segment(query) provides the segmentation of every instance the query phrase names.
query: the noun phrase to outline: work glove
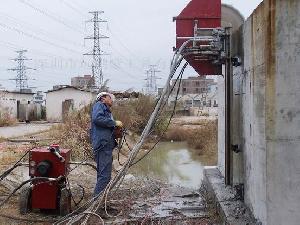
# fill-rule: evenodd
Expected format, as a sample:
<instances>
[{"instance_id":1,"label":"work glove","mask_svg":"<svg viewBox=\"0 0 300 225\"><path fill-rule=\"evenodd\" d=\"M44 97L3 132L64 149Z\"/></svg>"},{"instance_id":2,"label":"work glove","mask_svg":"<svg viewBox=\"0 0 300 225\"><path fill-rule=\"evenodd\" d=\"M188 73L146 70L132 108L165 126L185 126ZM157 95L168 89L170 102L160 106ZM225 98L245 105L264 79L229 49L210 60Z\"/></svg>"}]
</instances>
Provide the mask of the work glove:
<instances>
[{"instance_id":1,"label":"work glove","mask_svg":"<svg viewBox=\"0 0 300 225\"><path fill-rule=\"evenodd\" d=\"M118 127L122 128L123 127L123 123L120 121L116 120L115 123L116 121L116 127Z\"/></svg>"}]
</instances>

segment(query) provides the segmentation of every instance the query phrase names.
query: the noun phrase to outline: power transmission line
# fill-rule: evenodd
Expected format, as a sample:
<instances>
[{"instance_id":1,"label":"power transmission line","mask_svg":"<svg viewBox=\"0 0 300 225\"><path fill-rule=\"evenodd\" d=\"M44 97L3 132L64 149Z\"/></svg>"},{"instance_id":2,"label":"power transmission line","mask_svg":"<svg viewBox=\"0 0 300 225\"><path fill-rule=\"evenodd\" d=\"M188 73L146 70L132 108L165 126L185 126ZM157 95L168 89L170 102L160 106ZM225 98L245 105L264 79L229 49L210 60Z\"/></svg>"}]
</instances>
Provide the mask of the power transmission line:
<instances>
[{"instance_id":1,"label":"power transmission line","mask_svg":"<svg viewBox=\"0 0 300 225\"><path fill-rule=\"evenodd\" d=\"M146 71L147 77L145 80L146 80L146 94L152 95L156 95L157 93L158 88L157 87L157 80L162 78L158 78L155 73L162 72L156 69L157 65L150 65L150 68Z\"/></svg>"},{"instance_id":2,"label":"power transmission line","mask_svg":"<svg viewBox=\"0 0 300 225\"><path fill-rule=\"evenodd\" d=\"M123 48L125 50L138 61L142 62L138 56L129 48L125 45L117 35L112 31L111 27L107 25L107 29L110 33L119 43ZM73 1L71 5L71 3L70 3L66 0L60 0L61 3L64 4L69 7L69 8L82 16L84 16L84 15L79 9L79 8L83 8ZM116 51L118 55L119 55L128 62L132 65L138 70L140 71L143 70L143 66L137 64L131 61L126 57L118 50L111 45L111 43L108 45L115 51ZM77 7L75 6L73 6L76 5L77 4ZM84 8L86 8L87 7L83 7Z\"/></svg>"},{"instance_id":3,"label":"power transmission line","mask_svg":"<svg viewBox=\"0 0 300 225\"><path fill-rule=\"evenodd\" d=\"M74 1L75 0L72 0L72 4L78 6L76 7L85 11L88 11L91 10L84 5ZM83 2L81 1L80 1L81 3Z\"/></svg>"},{"instance_id":4,"label":"power transmission line","mask_svg":"<svg viewBox=\"0 0 300 225\"><path fill-rule=\"evenodd\" d=\"M76 58L64 57L60 55L58 55L48 52L40 50L34 49L30 49L30 51L35 53L35 55L42 56L40 57L44 56L46 60L48 58L58 60L63 60L67 61L71 60L78 61L82 59ZM0 40L0 45L1 45L9 49L11 49L15 51L19 49L25 48L22 46L18 45L5 41ZM39 59L37 58L35 57L35 59Z\"/></svg>"},{"instance_id":5,"label":"power transmission line","mask_svg":"<svg viewBox=\"0 0 300 225\"><path fill-rule=\"evenodd\" d=\"M80 15L85 17L85 16L82 12L82 11L77 8L72 4L64 0L60 0L61 4L62 3L68 7L75 12L79 14L80 14Z\"/></svg>"},{"instance_id":6,"label":"power transmission line","mask_svg":"<svg viewBox=\"0 0 300 225\"><path fill-rule=\"evenodd\" d=\"M139 71L139 73L142 73L143 70L136 64L127 57L116 48L112 46L114 45L110 45L111 49L115 51L111 53L113 54L111 55L116 55L118 56L128 64L128 66L132 67L137 71ZM114 54L115 53L117 54Z\"/></svg>"},{"instance_id":7,"label":"power transmission line","mask_svg":"<svg viewBox=\"0 0 300 225\"><path fill-rule=\"evenodd\" d=\"M100 43L100 39L105 39L109 37L100 34L100 23L106 22L108 21L102 20L99 15L105 12L101 11L91 11L93 12L88 12L93 15L93 18L87 22L93 23L94 27L94 31L93 35L85 38L86 39L93 40L94 44L93 49L91 52L84 54L85 55L93 56L93 58L92 73L97 87L101 87L103 84L103 74L102 59L102 55L106 55L101 49Z\"/></svg>"},{"instance_id":8,"label":"power transmission line","mask_svg":"<svg viewBox=\"0 0 300 225\"><path fill-rule=\"evenodd\" d=\"M121 65L117 65L115 62L111 61L112 66L113 64L113 69L117 70L128 75L128 77L135 79L135 80L140 79L140 78L134 75L133 75L125 70L121 67L119 66Z\"/></svg>"},{"instance_id":9,"label":"power transmission line","mask_svg":"<svg viewBox=\"0 0 300 225\"><path fill-rule=\"evenodd\" d=\"M76 26L72 26L68 24L64 21L66 21L65 19L61 19L56 13L56 15L53 13L48 12L45 10L38 7L33 4L28 2L29 1L24 0L20 0L18 1L26 5L34 10L39 13L63 25L72 30L81 34L83 34L81 30L77 29Z\"/></svg>"},{"instance_id":10,"label":"power transmission line","mask_svg":"<svg viewBox=\"0 0 300 225\"><path fill-rule=\"evenodd\" d=\"M48 37L46 38L52 37L52 39L54 39L58 41L63 42L66 44L72 44L72 45L77 47L79 46L84 47L83 44L84 43L79 43L68 40L63 37L53 34L42 28L41 28L29 23L27 23L11 16L5 13L1 12L0 11L0 16L2 16L8 20L12 23L24 29L28 29L32 31L33 33L37 35L37 34L42 35Z\"/></svg>"},{"instance_id":11,"label":"power transmission line","mask_svg":"<svg viewBox=\"0 0 300 225\"><path fill-rule=\"evenodd\" d=\"M28 78L26 74L26 71L29 70L33 70L35 69L25 66L25 61L32 60L25 57L25 52L26 54L27 50L20 50L15 52L19 53L18 54L18 57L14 59L11 59L16 62L17 62L17 67L9 69L8 70L17 72L17 75L15 79L10 79L16 81L16 90L18 90L21 92L26 89L28 89Z\"/></svg>"},{"instance_id":12,"label":"power transmission line","mask_svg":"<svg viewBox=\"0 0 300 225\"><path fill-rule=\"evenodd\" d=\"M139 56L138 58L137 54L133 53L131 49L124 44L118 36L119 35L115 35L115 34L112 30L110 26L108 26L108 30L110 33L120 44L129 54L133 56L136 60L141 62Z\"/></svg>"},{"instance_id":13,"label":"power transmission line","mask_svg":"<svg viewBox=\"0 0 300 225\"><path fill-rule=\"evenodd\" d=\"M59 45L47 40L41 38L35 35L30 33L14 27L8 25L3 23L0 23L0 27L1 25L2 27L13 31L18 33L18 34L26 36L36 40L38 40L42 42L46 43L55 47L63 49L67 51L69 51L75 53L79 53L81 52L68 48L67 48L63 46Z\"/></svg>"}]
</instances>

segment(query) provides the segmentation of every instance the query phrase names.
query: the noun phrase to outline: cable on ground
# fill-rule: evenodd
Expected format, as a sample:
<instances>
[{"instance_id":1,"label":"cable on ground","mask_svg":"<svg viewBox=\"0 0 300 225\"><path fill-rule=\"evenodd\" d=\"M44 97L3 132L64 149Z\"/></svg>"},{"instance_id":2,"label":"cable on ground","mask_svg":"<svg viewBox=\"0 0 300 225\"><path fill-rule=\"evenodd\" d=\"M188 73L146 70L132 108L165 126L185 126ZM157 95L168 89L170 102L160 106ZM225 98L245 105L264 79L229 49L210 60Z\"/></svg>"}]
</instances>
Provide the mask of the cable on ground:
<instances>
[{"instance_id":1,"label":"cable on ground","mask_svg":"<svg viewBox=\"0 0 300 225\"><path fill-rule=\"evenodd\" d=\"M123 179L134 160L137 156L146 138L148 137L152 127L156 121L157 117L159 113L160 109L164 103L165 96L169 94L169 84L182 60L183 60L182 52L185 48L193 39L192 39L185 42L175 54L172 60L169 77L168 78L165 86L159 100L156 105L154 110L151 115L146 126L143 131L138 141L133 148L126 162L121 169L111 181L103 192L99 194L97 198L94 198L86 203L86 206L89 206L85 211L80 213L76 216L73 216L74 212L62 218L54 224L60 224L64 223L68 221L68 224L76 224L84 218L84 222L81 224L86 224L90 217L90 214L86 214L85 212L89 212L96 213L104 202L106 209L106 202L111 189L115 187L119 182L119 181ZM80 210L76 210L77 213ZM96 201L92 200L96 199Z\"/></svg>"},{"instance_id":2,"label":"cable on ground","mask_svg":"<svg viewBox=\"0 0 300 225\"><path fill-rule=\"evenodd\" d=\"M6 177L15 169L18 167L24 165L20 163L22 162L21 161L28 155L31 150L30 148L29 150L27 150L23 156L21 156L19 160L10 168L0 175L0 182Z\"/></svg>"}]
</instances>

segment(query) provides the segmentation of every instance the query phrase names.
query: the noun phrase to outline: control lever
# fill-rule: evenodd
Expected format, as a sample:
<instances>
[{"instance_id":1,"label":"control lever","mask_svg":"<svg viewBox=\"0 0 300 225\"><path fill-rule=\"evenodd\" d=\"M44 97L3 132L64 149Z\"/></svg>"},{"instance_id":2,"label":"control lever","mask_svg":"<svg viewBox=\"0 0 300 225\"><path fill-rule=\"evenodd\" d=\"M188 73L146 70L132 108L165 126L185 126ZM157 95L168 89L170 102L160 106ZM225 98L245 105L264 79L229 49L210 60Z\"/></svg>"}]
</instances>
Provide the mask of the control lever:
<instances>
[{"instance_id":1,"label":"control lever","mask_svg":"<svg viewBox=\"0 0 300 225\"><path fill-rule=\"evenodd\" d=\"M64 162L65 161L64 157L61 156L57 149L53 147L49 147L49 149L48 147L49 151L53 153L53 155L54 153L56 157L57 156L60 161L60 162Z\"/></svg>"}]
</instances>

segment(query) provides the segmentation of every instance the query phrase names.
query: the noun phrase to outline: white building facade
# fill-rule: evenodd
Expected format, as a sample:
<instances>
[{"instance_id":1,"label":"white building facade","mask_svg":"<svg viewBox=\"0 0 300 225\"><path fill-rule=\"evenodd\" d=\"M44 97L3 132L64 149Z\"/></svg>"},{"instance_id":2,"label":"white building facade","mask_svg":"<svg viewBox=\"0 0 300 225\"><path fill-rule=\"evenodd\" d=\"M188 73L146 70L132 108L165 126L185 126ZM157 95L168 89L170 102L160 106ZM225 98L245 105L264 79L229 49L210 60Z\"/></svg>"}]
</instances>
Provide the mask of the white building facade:
<instances>
[{"instance_id":1,"label":"white building facade","mask_svg":"<svg viewBox=\"0 0 300 225\"><path fill-rule=\"evenodd\" d=\"M34 93L25 93L10 91L0 91L0 112L3 113L8 113L10 114L12 118L17 118L19 119L21 117L22 111L26 110L26 108L30 107L33 103L33 97Z\"/></svg>"},{"instance_id":2,"label":"white building facade","mask_svg":"<svg viewBox=\"0 0 300 225\"><path fill-rule=\"evenodd\" d=\"M96 93L84 90L79 89L71 86L66 86L59 89L53 90L46 92L46 113L47 121L52 122L62 122L69 112L74 110L78 110L89 104L93 102L96 96Z\"/></svg>"}]
</instances>

